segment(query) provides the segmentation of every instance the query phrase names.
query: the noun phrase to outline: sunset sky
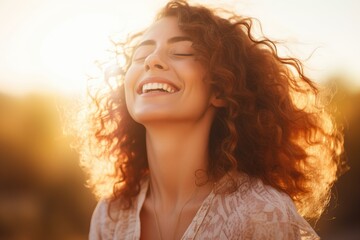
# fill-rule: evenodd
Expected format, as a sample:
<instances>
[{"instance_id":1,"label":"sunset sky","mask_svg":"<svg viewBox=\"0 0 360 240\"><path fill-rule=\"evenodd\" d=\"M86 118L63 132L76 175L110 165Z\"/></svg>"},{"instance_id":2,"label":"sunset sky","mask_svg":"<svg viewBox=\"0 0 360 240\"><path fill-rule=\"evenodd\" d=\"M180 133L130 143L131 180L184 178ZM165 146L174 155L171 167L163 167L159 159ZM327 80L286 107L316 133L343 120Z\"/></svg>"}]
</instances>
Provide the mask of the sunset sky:
<instances>
[{"instance_id":1,"label":"sunset sky","mask_svg":"<svg viewBox=\"0 0 360 240\"><path fill-rule=\"evenodd\" d=\"M101 0L0 0L0 92L8 93L17 95L32 92L56 92L62 94L73 94L84 90L85 74L91 71L94 60L104 58L106 54L105 50L110 47L109 36L118 36L122 37L143 27L150 23L157 9L168 1L162 0ZM258 18L262 23L264 34L275 40L284 40L294 55L302 59L306 59L317 49L312 56L306 63L310 76L321 81L331 75L342 74L352 79L351 83L360 88L360 66L359 62L360 52L360 14L360 1L348 0L273 0L202 1L198 0L202 3L209 2L216 6L221 2L221 6L229 7L241 14Z\"/></svg>"}]
</instances>

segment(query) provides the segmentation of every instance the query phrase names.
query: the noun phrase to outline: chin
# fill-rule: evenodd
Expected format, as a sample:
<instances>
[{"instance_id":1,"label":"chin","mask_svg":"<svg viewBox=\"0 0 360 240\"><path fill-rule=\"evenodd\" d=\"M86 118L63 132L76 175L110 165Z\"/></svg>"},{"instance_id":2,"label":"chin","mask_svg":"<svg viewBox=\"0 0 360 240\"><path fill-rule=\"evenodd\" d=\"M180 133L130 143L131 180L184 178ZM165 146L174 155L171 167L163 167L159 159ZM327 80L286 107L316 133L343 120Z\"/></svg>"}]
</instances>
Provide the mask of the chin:
<instances>
[{"instance_id":1,"label":"chin","mask_svg":"<svg viewBox=\"0 0 360 240\"><path fill-rule=\"evenodd\" d=\"M131 115L134 120L135 121L143 125L159 122L168 122L177 119L174 113L165 112L157 111L152 111L150 112L138 112L134 113Z\"/></svg>"}]
</instances>

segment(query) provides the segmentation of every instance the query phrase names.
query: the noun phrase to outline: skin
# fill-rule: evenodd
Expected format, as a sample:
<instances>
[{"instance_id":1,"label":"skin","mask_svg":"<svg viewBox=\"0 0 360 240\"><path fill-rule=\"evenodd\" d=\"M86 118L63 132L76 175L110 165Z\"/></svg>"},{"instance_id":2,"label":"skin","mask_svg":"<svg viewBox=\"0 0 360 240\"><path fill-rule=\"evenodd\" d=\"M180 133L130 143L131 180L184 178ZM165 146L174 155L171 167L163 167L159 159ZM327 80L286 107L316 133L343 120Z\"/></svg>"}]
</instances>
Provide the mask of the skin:
<instances>
[{"instance_id":1,"label":"skin","mask_svg":"<svg viewBox=\"0 0 360 240\"><path fill-rule=\"evenodd\" d=\"M149 165L151 190L147 194L141 213L141 239L160 239L155 220L154 207L158 216L162 239L169 239L180 238L185 231L201 205L212 189L213 183L197 186L195 172L200 169L206 170L209 156L208 144L210 128L217 108L222 106L222 102L212 92L205 80L205 70L201 63L196 60L196 55L188 36L178 28L177 18L167 17L159 20L149 27L145 33L135 53L130 67L125 77L125 94L128 111L134 120L145 126L146 130L146 142ZM139 90L144 82L165 82L177 90L173 93L157 91L144 94Z\"/></svg>"}]
</instances>

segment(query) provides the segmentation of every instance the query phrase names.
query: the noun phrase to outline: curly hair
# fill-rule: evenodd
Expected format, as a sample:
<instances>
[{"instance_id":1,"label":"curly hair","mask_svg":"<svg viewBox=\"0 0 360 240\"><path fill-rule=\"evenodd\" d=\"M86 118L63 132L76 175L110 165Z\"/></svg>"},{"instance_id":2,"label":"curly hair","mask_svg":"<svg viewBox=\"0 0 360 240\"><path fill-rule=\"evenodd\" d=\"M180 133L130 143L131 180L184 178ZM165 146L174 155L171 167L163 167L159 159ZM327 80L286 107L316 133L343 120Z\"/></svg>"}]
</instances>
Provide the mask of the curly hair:
<instances>
[{"instance_id":1,"label":"curly hair","mask_svg":"<svg viewBox=\"0 0 360 240\"><path fill-rule=\"evenodd\" d=\"M155 20L167 17L177 17L179 28L191 37L199 61L203 63L209 76L209 85L227 105L217 111L210 133L210 155L208 173L216 181L232 170L244 172L253 177L259 178L265 183L289 195L295 203L301 215L309 219L320 217L329 199L330 189L339 174L339 168L343 151L343 135L321 101L319 88L304 73L302 64L297 58L279 56L276 43L265 37L255 37L253 30L253 19L240 16L232 12L219 9L211 9L205 6L191 5L184 1L170 1L159 13ZM90 173L88 183L98 197L108 197L112 199L122 199L126 206L130 207L134 198L139 194L141 180L149 173L147 160L145 140L145 128L131 118L126 106L123 83L125 74L131 63L133 49L142 33L141 31L122 43L116 43L116 55L126 61L122 64L118 63L116 70L104 72L108 88L102 88L91 94L91 101L86 117L88 128L82 128L80 138L81 165Z\"/></svg>"}]
</instances>

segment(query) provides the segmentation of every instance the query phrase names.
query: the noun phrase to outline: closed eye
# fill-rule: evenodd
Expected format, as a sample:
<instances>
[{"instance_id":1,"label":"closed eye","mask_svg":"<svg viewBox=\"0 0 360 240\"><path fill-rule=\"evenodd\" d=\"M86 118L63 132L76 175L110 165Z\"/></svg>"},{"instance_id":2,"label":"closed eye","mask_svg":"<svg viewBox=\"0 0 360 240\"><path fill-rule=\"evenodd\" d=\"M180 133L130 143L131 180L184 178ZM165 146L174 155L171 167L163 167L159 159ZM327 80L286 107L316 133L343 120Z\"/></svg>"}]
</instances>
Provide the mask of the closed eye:
<instances>
[{"instance_id":1,"label":"closed eye","mask_svg":"<svg viewBox=\"0 0 360 240\"><path fill-rule=\"evenodd\" d=\"M178 53L173 55L180 56L194 56L194 54L182 54Z\"/></svg>"}]
</instances>

